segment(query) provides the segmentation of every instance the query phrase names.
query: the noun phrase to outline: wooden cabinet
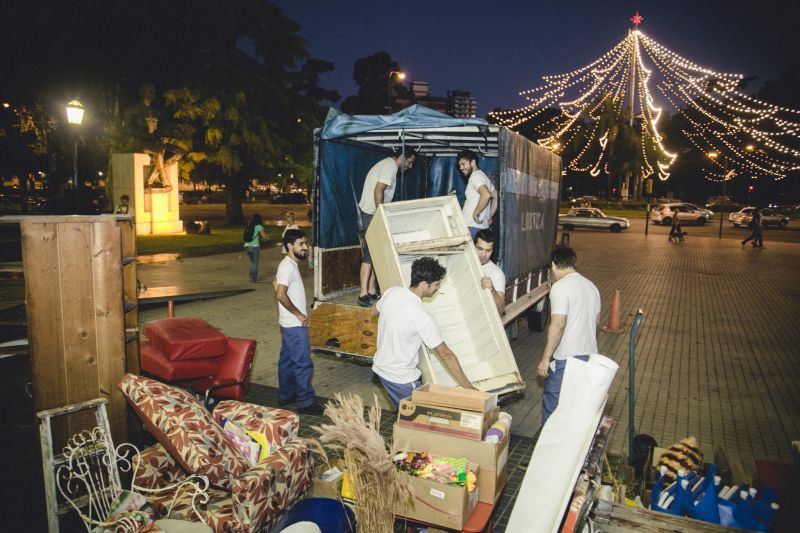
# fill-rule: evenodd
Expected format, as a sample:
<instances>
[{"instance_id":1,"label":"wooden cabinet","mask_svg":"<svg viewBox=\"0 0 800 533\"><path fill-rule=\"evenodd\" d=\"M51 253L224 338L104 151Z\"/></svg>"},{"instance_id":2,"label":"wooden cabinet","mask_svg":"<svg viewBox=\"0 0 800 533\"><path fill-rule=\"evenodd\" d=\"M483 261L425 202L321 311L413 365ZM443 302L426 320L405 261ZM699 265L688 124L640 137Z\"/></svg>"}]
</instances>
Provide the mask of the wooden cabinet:
<instances>
[{"instance_id":1,"label":"wooden cabinet","mask_svg":"<svg viewBox=\"0 0 800 533\"><path fill-rule=\"evenodd\" d=\"M410 286L412 262L423 256L433 257L448 270L436 295L422 301L436 321L444 340L456 355L465 373L476 388L502 394L524 389L525 384L521 377L500 317L489 291L480 288L480 280L483 275L479 260L458 203L454 195L396 202L380 205L366 233L374 270L383 291L394 286ZM422 346L419 365L424 383L457 384L434 353Z\"/></svg>"},{"instance_id":2,"label":"wooden cabinet","mask_svg":"<svg viewBox=\"0 0 800 533\"><path fill-rule=\"evenodd\" d=\"M116 384L127 371L139 373L135 232L131 216L99 215L95 216L52 216L22 217L20 221L28 330L35 409L39 411L105 396L110 400L108 415L115 442L128 442L127 406ZM75 416L53 428L55 444L78 431L96 425L93 417L87 414Z\"/></svg>"}]
</instances>

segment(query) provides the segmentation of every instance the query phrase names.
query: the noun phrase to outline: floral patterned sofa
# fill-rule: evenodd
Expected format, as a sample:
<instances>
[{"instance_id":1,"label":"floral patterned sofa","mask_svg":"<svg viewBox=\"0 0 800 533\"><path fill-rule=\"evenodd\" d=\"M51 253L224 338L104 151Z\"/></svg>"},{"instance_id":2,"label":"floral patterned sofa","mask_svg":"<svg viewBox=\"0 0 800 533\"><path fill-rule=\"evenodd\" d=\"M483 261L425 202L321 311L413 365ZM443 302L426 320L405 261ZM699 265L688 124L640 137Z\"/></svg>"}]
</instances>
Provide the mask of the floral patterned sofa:
<instances>
[{"instance_id":1,"label":"floral patterned sofa","mask_svg":"<svg viewBox=\"0 0 800 533\"><path fill-rule=\"evenodd\" d=\"M299 422L297 415L292 412L230 400L219 402L212 416L195 397L185 391L142 376L128 373L118 385L134 410L159 443L141 452L142 463L136 473L135 484L148 488L160 488L185 477L187 473L207 475L210 483L209 500L204 509L207 523L218 533L228 532L247 533L254 531L268 531L282 512L303 496L313 484L313 459L310 441L297 437ZM246 430L262 433L269 444L270 454L252 467L219 425L224 416ZM173 508L172 517L192 520L191 501L178 501ZM157 513L162 513L169 505L172 493L153 501Z\"/></svg>"}]
</instances>

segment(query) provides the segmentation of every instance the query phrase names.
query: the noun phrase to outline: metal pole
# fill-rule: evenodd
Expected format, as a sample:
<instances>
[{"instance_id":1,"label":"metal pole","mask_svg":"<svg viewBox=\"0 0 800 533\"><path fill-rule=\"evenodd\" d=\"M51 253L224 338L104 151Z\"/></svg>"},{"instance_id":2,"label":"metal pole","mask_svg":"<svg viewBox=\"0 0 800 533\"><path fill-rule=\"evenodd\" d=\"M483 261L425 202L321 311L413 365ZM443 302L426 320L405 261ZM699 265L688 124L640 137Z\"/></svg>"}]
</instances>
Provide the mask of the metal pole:
<instances>
[{"instance_id":1,"label":"metal pole","mask_svg":"<svg viewBox=\"0 0 800 533\"><path fill-rule=\"evenodd\" d=\"M635 440L634 415L635 383L635 367L634 344L635 339L644 316L643 312L640 308L635 316L631 330L629 344L629 438L629 464L632 464L635 448L634 444Z\"/></svg>"},{"instance_id":2,"label":"metal pole","mask_svg":"<svg viewBox=\"0 0 800 533\"><path fill-rule=\"evenodd\" d=\"M76 209L78 209L79 190L78 179L78 138L76 133L76 136L74 146L74 155L73 178L73 183L74 191L76 202Z\"/></svg>"},{"instance_id":3,"label":"metal pole","mask_svg":"<svg viewBox=\"0 0 800 533\"><path fill-rule=\"evenodd\" d=\"M724 163L724 173L722 183L722 204L720 216L719 233L719 239L722 239L723 224L726 202L726 193L727 173L728 163L727 156L725 156Z\"/></svg>"},{"instance_id":4,"label":"metal pole","mask_svg":"<svg viewBox=\"0 0 800 533\"><path fill-rule=\"evenodd\" d=\"M648 201L646 208L646 213L645 220L646 218L645 229L645 234L647 237L649 228L650 208L650 204Z\"/></svg>"},{"instance_id":5,"label":"metal pole","mask_svg":"<svg viewBox=\"0 0 800 533\"><path fill-rule=\"evenodd\" d=\"M392 73L390 72L387 79L387 113L391 113L392 108L391 107L391 81Z\"/></svg>"}]
</instances>

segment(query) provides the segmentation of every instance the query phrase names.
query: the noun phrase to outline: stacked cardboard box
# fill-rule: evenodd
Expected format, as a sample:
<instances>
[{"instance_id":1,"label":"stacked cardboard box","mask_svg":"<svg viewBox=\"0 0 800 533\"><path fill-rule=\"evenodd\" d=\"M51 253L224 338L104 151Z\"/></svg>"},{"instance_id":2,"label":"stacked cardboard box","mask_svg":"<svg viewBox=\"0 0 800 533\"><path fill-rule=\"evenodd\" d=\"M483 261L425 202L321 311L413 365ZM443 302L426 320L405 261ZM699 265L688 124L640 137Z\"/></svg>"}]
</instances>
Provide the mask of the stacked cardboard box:
<instances>
[{"instance_id":1,"label":"stacked cardboard box","mask_svg":"<svg viewBox=\"0 0 800 533\"><path fill-rule=\"evenodd\" d=\"M507 479L507 470L509 431L498 444L481 441L484 432L496 421L499 412L496 395L487 393L432 384L428 384L414 391L410 400L402 400L397 422L393 429L393 451L426 451L434 455L443 455L453 457L463 457L479 466L480 472L477 477L477 501L493 505L499 497ZM460 516L464 522L475 507L460 508L463 498L451 498L451 502L440 501L435 510L429 505L418 505L412 509L396 509L400 515L438 525L460 529L461 525L453 526L453 516Z\"/></svg>"}]
</instances>

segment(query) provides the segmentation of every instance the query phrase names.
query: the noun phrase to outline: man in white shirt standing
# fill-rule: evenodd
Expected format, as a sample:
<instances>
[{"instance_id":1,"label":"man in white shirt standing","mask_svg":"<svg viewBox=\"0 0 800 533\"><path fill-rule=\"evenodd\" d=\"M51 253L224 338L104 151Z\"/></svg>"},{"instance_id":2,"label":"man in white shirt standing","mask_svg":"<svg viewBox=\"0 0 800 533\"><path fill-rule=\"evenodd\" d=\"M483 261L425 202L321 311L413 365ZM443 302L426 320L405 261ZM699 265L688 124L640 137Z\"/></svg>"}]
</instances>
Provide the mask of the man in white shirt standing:
<instances>
[{"instance_id":1,"label":"man in white shirt standing","mask_svg":"<svg viewBox=\"0 0 800 533\"><path fill-rule=\"evenodd\" d=\"M463 215L467 224L470 234L473 239L479 230L489 228L492 219L498 207L498 198L496 189L485 173L478 168L478 157L472 150L462 150L457 156L459 170L468 180L465 192L465 202L463 208Z\"/></svg>"},{"instance_id":2,"label":"man in white shirt standing","mask_svg":"<svg viewBox=\"0 0 800 533\"><path fill-rule=\"evenodd\" d=\"M295 402L299 412L305 414L322 414L322 410L314 404L315 392L311 383L313 375L313 363L310 356L310 346L308 330L309 321L306 312L306 296L298 262L307 258L308 249L304 232L298 229L288 229L283 236L283 245L287 254L279 264L276 276L276 297L278 301L279 321L282 341L278 367L279 393L279 406Z\"/></svg>"},{"instance_id":3,"label":"man in white shirt standing","mask_svg":"<svg viewBox=\"0 0 800 533\"><path fill-rule=\"evenodd\" d=\"M396 149L391 156L380 161L371 168L366 177L359 204L359 234L362 250L362 261L360 269L360 289L358 304L363 307L370 307L378 298L375 275L372 269L371 259L365 236L368 227L379 205L383 203L390 203L394 196L396 188L396 179L398 170L408 170L412 168L416 158L416 153L413 148L404 146L400 149Z\"/></svg>"},{"instance_id":4,"label":"man in white shirt standing","mask_svg":"<svg viewBox=\"0 0 800 533\"><path fill-rule=\"evenodd\" d=\"M378 326L377 347L372 370L379 378L396 410L400 400L409 396L413 390L421 385L421 373L418 368L419 350L423 343L436 354L458 384L467 389L475 389L465 374L456 356L442 339L438 326L423 304L422 299L433 296L438 290L446 271L433 257L423 257L413 262L410 287L392 287L373 305L372 314L379 316Z\"/></svg>"},{"instance_id":5,"label":"man in white shirt standing","mask_svg":"<svg viewBox=\"0 0 800 533\"><path fill-rule=\"evenodd\" d=\"M505 310L505 299L504 295L506 287L506 278L503 272L491 259L494 249L495 237L493 232L488 229L483 229L478 231L474 239L475 248L481 265L483 276L481 279L481 288L490 290L499 314L502 316Z\"/></svg>"},{"instance_id":6,"label":"man in white shirt standing","mask_svg":"<svg viewBox=\"0 0 800 533\"><path fill-rule=\"evenodd\" d=\"M570 356L587 362L589 355L597 353L596 331L598 326L601 303L599 292L594 284L576 271L577 256L573 250L567 247L558 247L552 252L551 276L555 281L550 290L550 320L544 352L537 369L539 376L545 378L543 397L543 425L558 405L562 379L567 360Z\"/></svg>"}]
</instances>

